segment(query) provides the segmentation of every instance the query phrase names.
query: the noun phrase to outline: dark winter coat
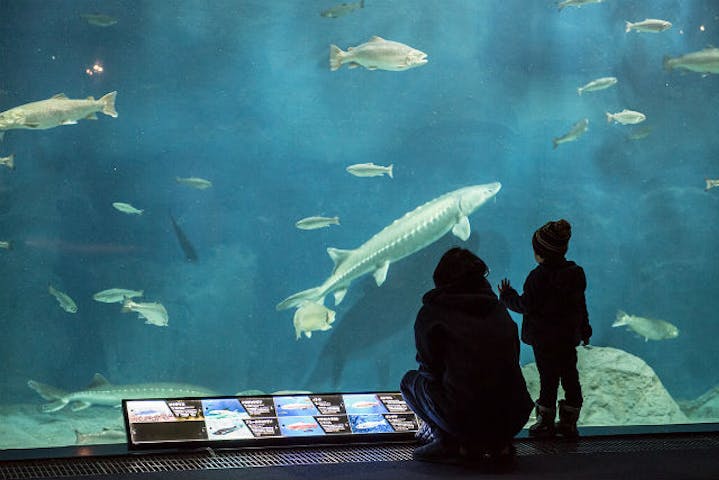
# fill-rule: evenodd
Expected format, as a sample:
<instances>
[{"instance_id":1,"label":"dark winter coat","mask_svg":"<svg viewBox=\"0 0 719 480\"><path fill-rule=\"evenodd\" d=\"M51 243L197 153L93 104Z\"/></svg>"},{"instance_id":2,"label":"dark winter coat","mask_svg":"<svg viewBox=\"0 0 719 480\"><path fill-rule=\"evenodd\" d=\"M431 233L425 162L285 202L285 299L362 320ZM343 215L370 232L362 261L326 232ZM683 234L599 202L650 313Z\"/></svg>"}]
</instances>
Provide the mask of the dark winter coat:
<instances>
[{"instance_id":1,"label":"dark winter coat","mask_svg":"<svg viewBox=\"0 0 719 480\"><path fill-rule=\"evenodd\" d=\"M559 348L579 345L581 340L588 341L592 334L585 300L586 280L584 270L574 262L563 259L557 262L540 264L530 272L524 284L522 296L511 287L500 294L501 302L512 311L523 314L521 337L523 342L538 348Z\"/></svg>"},{"instance_id":2,"label":"dark winter coat","mask_svg":"<svg viewBox=\"0 0 719 480\"><path fill-rule=\"evenodd\" d=\"M519 364L520 347L517 327L485 278L480 277L467 284L438 287L426 293L415 323L415 336L420 373L429 379L430 395L441 414L448 422L468 434L477 433L490 435L507 432L512 435L526 422L533 404L528 392Z\"/></svg>"}]
</instances>

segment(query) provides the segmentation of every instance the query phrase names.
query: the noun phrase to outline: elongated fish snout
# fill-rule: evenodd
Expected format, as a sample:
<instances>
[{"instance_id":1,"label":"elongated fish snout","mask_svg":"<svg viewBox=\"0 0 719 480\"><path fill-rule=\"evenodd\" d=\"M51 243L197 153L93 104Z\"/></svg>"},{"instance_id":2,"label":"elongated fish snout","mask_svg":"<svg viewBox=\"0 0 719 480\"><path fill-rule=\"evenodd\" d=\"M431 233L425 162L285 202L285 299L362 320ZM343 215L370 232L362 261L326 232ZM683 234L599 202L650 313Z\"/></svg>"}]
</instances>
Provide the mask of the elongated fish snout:
<instances>
[{"instance_id":1,"label":"elongated fish snout","mask_svg":"<svg viewBox=\"0 0 719 480\"><path fill-rule=\"evenodd\" d=\"M459 203L461 212L466 215L470 214L488 200L496 195L501 188L501 183L497 182L493 182L485 185L477 185L460 190L459 195L460 193Z\"/></svg>"}]
</instances>

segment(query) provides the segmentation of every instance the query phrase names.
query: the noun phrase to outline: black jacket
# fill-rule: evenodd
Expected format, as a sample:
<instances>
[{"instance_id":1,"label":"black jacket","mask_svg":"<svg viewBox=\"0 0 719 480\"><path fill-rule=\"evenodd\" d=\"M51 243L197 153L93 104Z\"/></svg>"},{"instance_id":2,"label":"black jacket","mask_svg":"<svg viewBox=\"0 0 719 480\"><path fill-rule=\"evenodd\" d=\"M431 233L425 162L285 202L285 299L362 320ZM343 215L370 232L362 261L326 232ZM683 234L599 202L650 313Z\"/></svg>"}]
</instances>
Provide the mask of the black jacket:
<instances>
[{"instance_id":1,"label":"black jacket","mask_svg":"<svg viewBox=\"0 0 719 480\"><path fill-rule=\"evenodd\" d=\"M520 346L517 327L484 278L480 277L470 286L447 286L436 288L426 293L415 323L415 336L420 373L430 380L431 396L445 419L470 433L480 431L488 434L507 431L526 422L533 404L526 387L519 363Z\"/></svg>"},{"instance_id":2,"label":"black jacket","mask_svg":"<svg viewBox=\"0 0 719 480\"><path fill-rule=\"evenodd\" d=\"M523 315L521 338L524 343L540 348L548 348L576 346L583 340L588 341L592 334L592 330L589 321L585 298L586 280L584 270L574 262L564 259L554 264L541 264L531 271L525 281L521 296L511 287L500 294L501 301L507 308Z\"/></svg>"}]
</instances>

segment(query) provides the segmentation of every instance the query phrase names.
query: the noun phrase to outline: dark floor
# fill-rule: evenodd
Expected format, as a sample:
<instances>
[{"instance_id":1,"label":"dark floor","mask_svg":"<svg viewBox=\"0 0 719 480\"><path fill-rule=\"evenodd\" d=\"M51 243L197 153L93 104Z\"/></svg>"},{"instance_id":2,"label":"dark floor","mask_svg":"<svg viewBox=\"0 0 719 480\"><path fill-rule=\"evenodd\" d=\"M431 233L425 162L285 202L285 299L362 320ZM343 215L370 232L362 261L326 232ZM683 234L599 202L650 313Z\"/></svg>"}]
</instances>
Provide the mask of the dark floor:
<instances>
[{"instance_id":1,"label":"dark floor","mask_svg":"<svg viewBox=\"0 0 719 480\"><path fill-rule=\"evenodd\" d=\"M214 452L162 453L17 460L0 461L0 479L54 478L83 479L185 479L268 480L318 478L327 479L370 480L441 478L446 479L475 478L532 479L537 478L560 479L628 479L632 480L657 479L719 479L719 432L584 437L575 442L557 440L539 441L521 438L516 441L517 454L513 467L501 470L494 467L467 467L426 464L411 460L412 444L243 450Z\"/></svg>"}]
</instances>

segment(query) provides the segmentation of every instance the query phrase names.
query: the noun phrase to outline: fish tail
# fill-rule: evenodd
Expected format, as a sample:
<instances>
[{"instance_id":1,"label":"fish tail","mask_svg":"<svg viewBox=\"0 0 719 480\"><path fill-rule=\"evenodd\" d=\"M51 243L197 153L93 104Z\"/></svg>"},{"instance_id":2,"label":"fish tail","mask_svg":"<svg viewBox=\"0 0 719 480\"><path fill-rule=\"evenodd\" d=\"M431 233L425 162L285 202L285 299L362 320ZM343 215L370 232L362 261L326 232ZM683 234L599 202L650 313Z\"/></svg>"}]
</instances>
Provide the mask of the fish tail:
<instances>
[{"instance_id":1,"label":"fish tail","mask_svg":"<svg viewBox=\"0 0 719 480\"><path fill-rule=\"evenodd\" d=\"M712 186L709 178L705 178L705 184L706 182L705 191L711 190Z\"/></svg>"},{"instance_id":2,"label":"fish tail","mask_svg":"<svg viewBox=\"0 0 719 480\"><path fill-rule=\"evenodd\" d=\"M53 402L42 406L42 412L54 412L59 410L66 406L69 401L67 398L68 394L64 391L52 386L31 380L28 380L27 386L34 390L45 400L52 400Z\"/></svg>"},{"instance_id":3,"label":"fish tail","mask_svg":"<svg viewBox=\"0 0 719 480\"><path fill-rule=\"evenodd\" d=\"M632 23L628 21L625 21L626 26L625 29L625 33L627 33L631 31Z\"/></svg>"},{"instance_id":4,"label":"fish tail","mask_svg":"<svg viewBox=\"0 0 719 480\"><path fill-rule=\"evenodd\" d=\"M340 68L342 64L342 60L345 54L340 48L333 44L330 47L330 55L329 59L331 72Z\"/></svg>"},{"instance_id":5,"label":"fish tail","mask_svg":"<svg viewBox=\"0 0 719 480\"><path fill-rule=\"evenodd\" d=\"M276 310L284 310L293 307L298 307L307 302L312 302L324 304L324 294L321 287L316 287L301 291L290 296L276 305Z\"/></svg>"},{"instance_id":6,"label":"fish tail","mask_svg":"<svg viewBox=\"0 0 719 480\"><path fill-rule=\"evenodd\" d=\"M132 311L132 302L131 298L125 297L125 299L123 302L122 309L121 311L126 313L127 312Z\"/></svg>"},{"instance_id":7,"label":"fish tail","mask_svg":"<svg viewBox=\"0 0 719 480\"><path fill-rule=\"evenodd\" d=\"M611 123L613 118L611 113L607 112L606 113L607 123Z\"/></svg>"},{"instance_id":8,"label":"fish tail","mask_svg":"<svg viewBox=\"0 0 719 480\"><path fill-rule=\"evenodd\" d=\"M390 164L388 167L388 174L389 178L393 179L393 164Z\"/></svg>"},{"instance_id":9,"label":"fish tail","mask_svg":"<svg viewBox=\"0 0 719 480\"><path fill-rule=\"evenodd\" d=\"M99 100L103 105L102 111L104 114L115 118L119 116L115 109L115 102L117 91L113 91L103 96Z\"/></svg>"},{"instance_id":10,"label":"fish tail","mask_svg":"<svg viewBox=\"0 0 719 480\"><path fill-rule=\"evenodd\" d=\"M6 158L5 165L12 170L14 170L14 154L12 154L8 157Z\"/></svg>"},{"instance_id":11,"label":"fish tail","mask_svg":"<svg viewBox=\"0 0 719 480\"><path fill-rule=\"evenodd\" d=\"M584 90L580 87L578 88L577 89L578 95L581 96L583 91Z\"/></svg>"},{"instance_id":12,"label":"fish tail","mask_svg":"<svg viewBox=\"0 0 719 480\"><path fill-rule=\"evenodd\" d=\"M620 310L617 313L616 318L612 325L612 327L616 327L628 325L626 319L627 315L624 311Z\"/></svg>"},{"instance_id":13,"label":"fish tail","mask_svg":"<svg viewBox=\"0 0 719 480\"><path fill-rule=\"evenodd\" d=\"M552 141L553 145L553 149L555 149L557 148L559 144L558 140L559 140L558 138L554 138Z\"/></svg>"},{"instance_id":14,"label":"fish tail","mask_svg":"<svg viewBox=\"0 0 719 480\"><path fill-rule=\"evenodd\" d=\"M672 67L670 62L671 58L669 56L665 55L663 58L663 68L668 71L670 72L672 71Z\"/></svg>"}]
</instances>

